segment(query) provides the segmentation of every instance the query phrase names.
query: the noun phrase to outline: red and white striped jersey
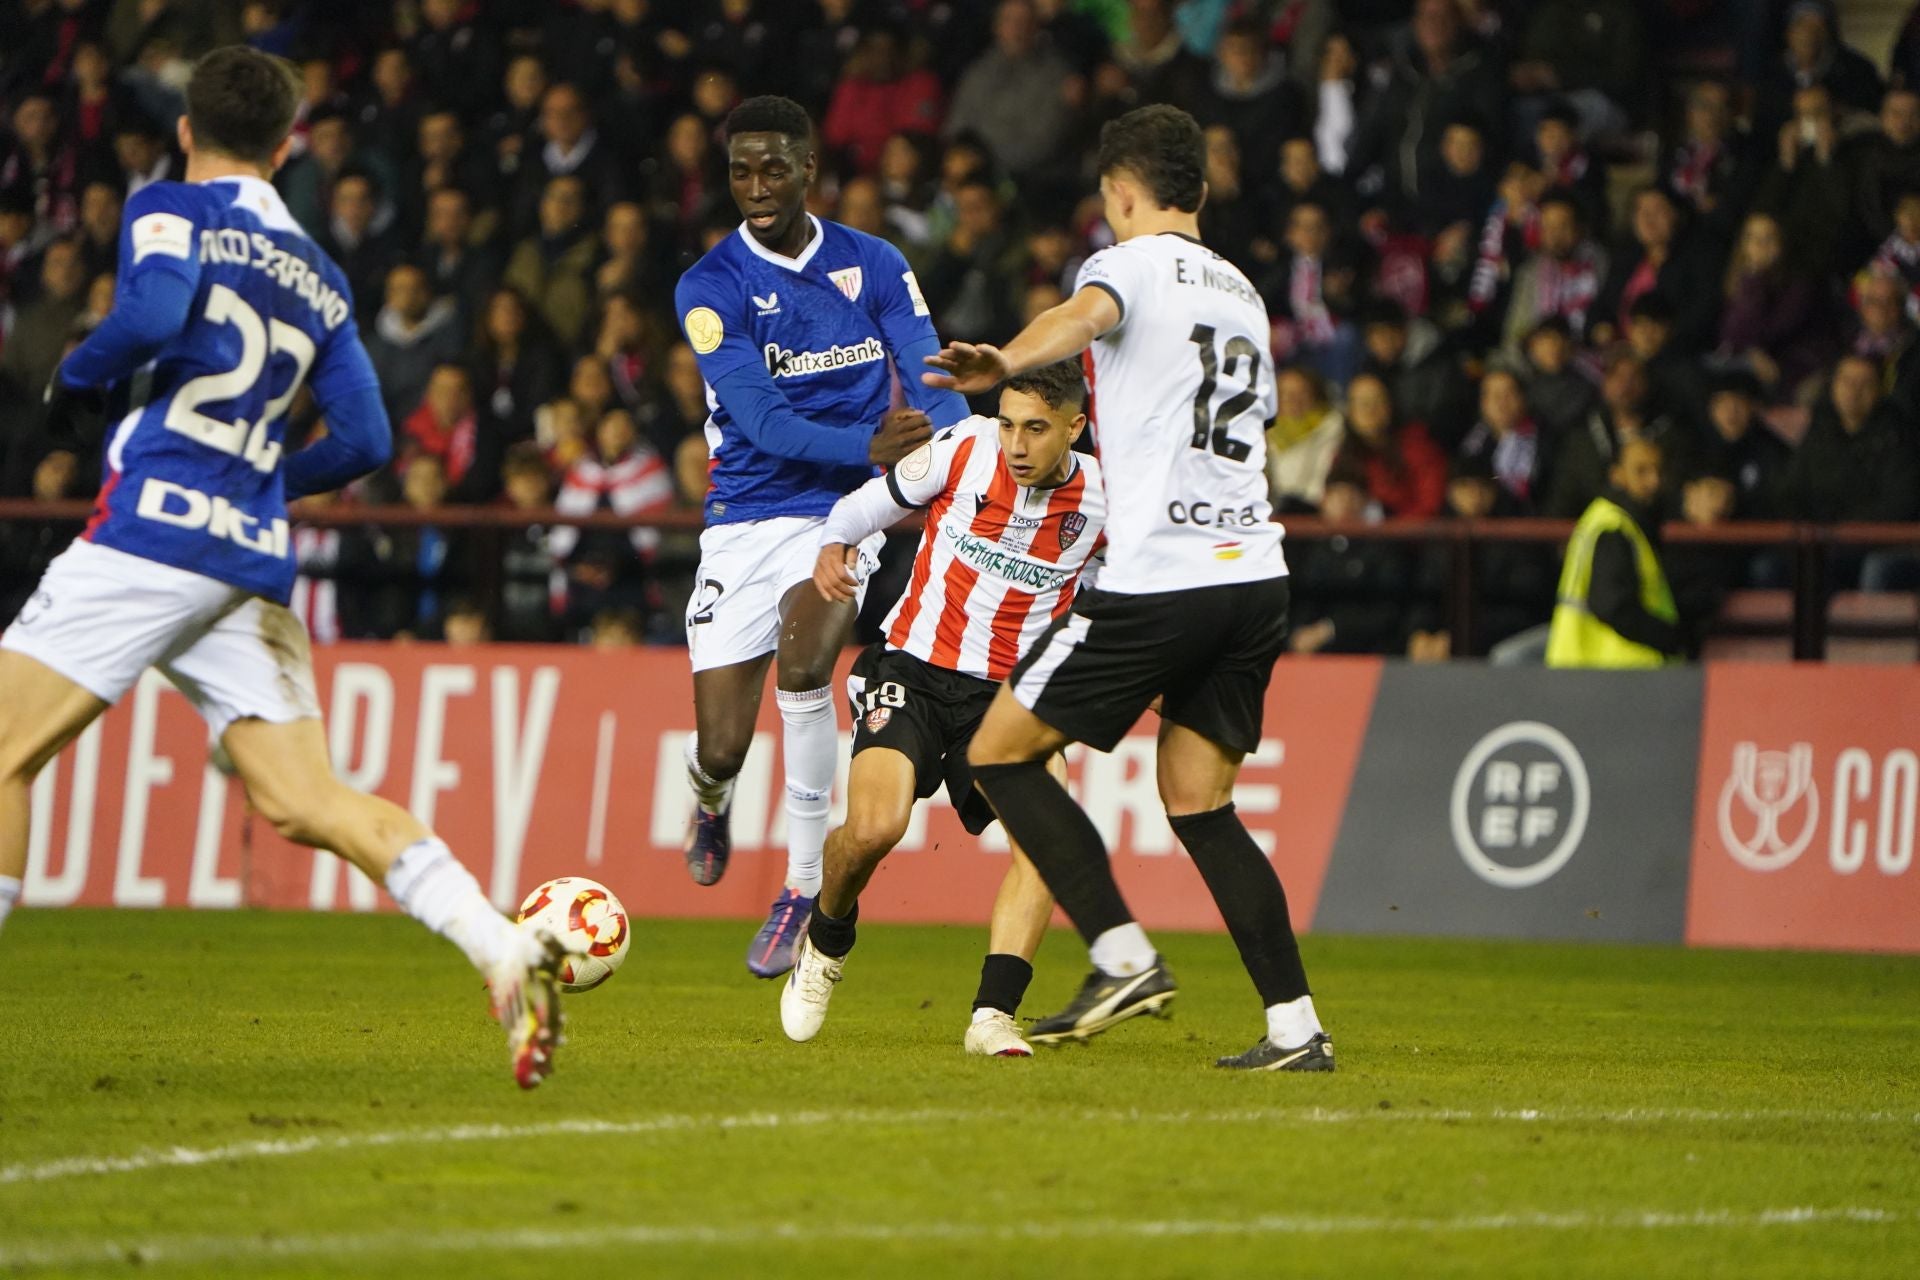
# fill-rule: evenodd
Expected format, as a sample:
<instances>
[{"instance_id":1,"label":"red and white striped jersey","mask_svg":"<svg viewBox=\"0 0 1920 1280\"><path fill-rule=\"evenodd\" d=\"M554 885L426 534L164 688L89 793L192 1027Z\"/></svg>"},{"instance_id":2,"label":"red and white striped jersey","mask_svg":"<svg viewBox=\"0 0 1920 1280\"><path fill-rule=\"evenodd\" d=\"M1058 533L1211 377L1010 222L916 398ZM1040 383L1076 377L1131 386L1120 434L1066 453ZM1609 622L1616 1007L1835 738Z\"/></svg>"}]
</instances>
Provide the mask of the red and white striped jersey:
<instances>
[{"instance_id":1,"label":"red and white striped jersey","mask_svg":"<svg viewBox=\"0 0 1920 1280\"><path fill-rule=\"evenodd\" d=\"M1055 618L1069 608L1084 567L1105 542L1106 501L1104 480L1097 460L1075 453L1069 480L1055 488L1024 488L1016 483L1002 456L996 419L977 416L966 420L901 462L882 481L900 506L926 507L927 521L907 588L883 625L888 645L940 667L994 681L1005 679L1019 658Z\"/></svg>"}]
</instances>

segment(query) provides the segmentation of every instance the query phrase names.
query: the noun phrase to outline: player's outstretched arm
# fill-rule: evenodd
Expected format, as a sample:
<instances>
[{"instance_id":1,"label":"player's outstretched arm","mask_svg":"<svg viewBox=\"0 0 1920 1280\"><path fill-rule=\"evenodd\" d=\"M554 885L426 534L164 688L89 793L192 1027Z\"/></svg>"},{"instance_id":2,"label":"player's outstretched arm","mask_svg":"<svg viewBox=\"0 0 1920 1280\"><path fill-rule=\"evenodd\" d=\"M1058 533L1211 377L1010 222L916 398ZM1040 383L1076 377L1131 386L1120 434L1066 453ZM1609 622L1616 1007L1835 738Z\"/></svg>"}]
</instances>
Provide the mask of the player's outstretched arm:
<instances>
[{"instance_id":1,"label":"player's outstretched arm","mask_svg":"<svg viewBox=\"0 0 1920 1280\"><path fill-rule=\"evenodd\" d=\"M874 534L888 529L950 490L956 457L974 432L964 425L914 450L884 475L875 478L838 500L828 515L820 533L821 547L814 572L814 583L829 603L855 600L859 582L852 571L859 544Z\"/></svg>"},{"instance_id":2,"label":"player's outstretched arm","mask_svg":"<svg viewBox=\"0 0 1920 1280\"><path fill-rule=\"evenodd\" d=\"M146 189L127 200L120 239L120 268L112 311L91 334L61 362L54 376L63 389L104 391L133 374L185 328L201 275L191 208L171 185Z\"/></svg>"},{"instance_id":3,"label":"player's outstretched arm","mask_svg":"<svg viewBox=\"0 0 1920 1280\"><path fill-rule=\"evenodd\" d=\"M871 295L875 315L899 378L906 405L924 412L936 429L952 426L969 416L970 410L964 398L951 390L930 386L914 375L942 348L928 308L911 268L896 248L884 242L874 242L883 260L874 264L877 283Z\"/></svg>"},{"instance_id":4,"label":"player's outstretched arm","mask_svg":"<svg viewBox=\"0 0 1920 1280\"><path fill-rule=\"evenodd\" d=\"M1064 302L1041 314L1003 348L982 344L952 343L925 361L937 372L923 373L922 380L927 386L957 391L967 395L983 393L1016 374L1081 354L1097 338L1119 325L1123 314L1114 296L1104 287L1083 287Z\"/></svg>"}]
</instances>

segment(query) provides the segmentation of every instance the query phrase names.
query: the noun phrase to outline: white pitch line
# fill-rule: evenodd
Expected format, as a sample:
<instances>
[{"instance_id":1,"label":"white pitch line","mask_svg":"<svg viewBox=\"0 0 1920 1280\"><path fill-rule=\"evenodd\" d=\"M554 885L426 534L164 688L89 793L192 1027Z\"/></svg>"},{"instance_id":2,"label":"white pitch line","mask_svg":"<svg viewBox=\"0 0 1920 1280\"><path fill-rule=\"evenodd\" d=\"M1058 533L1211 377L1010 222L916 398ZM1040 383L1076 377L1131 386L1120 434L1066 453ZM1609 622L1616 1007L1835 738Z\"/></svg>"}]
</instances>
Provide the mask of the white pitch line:
<instances>
[{"instance_id":1,"label":"white pitch line","mask_svg":"<svg viewBox=\"0 0 1920 1280\"><path fill-rule=\"evenodd\" d=\"M567 1135L625 1136L700 1130L806 1128L822 1126L959 1125L1022 1117L1028 1112L989 1109L825 1110L777 1113L667 1114L633 1120L571 1119L520 1125L480 1124L255 1140L202 1148L169 1147L107 1157L73 1157L0 1166L0 1186L394 1146L509 1141ZM1387 1122L1560 1124L1579 1125L1795 1123L1823 1125L1880 1124L1920 1126L1920 1113L1646 1108L1603 1110L1396 1108L1335 1109L1310 1107L1203 1111L1059 1110L1055 1121L1155 1125L1230 1124L1333 1125Z\"/></svg>"},{"instance_id":2,"label":"white pitch line","mask_svg":"<svg viewBox=\"0 0 1920 1280\"><path fill-rule=\"evenodd\" d=\"M827 1243L1043 1242L1070 1238L1172 1240L1212 1237L1476 1234L1515 1232L1722 1230L1830 1224L1905 1225L1920 1219L1912 1209L1841 1205L1748 1209L1640 1210L1613 1212L1529 1210L1447 1217L1264 1215L1230 1219L1084 1220L1014 1224L945 1221L817 1224L790 1221L744 1226L626 1224L431 1233L393 1232L307 1236L204 1236L0 1248L0 1268L63 1267L104 1263L181 1264L435 1254L569 1251L595 1247L755 1246Z\"/></svg>"}]
</instances>

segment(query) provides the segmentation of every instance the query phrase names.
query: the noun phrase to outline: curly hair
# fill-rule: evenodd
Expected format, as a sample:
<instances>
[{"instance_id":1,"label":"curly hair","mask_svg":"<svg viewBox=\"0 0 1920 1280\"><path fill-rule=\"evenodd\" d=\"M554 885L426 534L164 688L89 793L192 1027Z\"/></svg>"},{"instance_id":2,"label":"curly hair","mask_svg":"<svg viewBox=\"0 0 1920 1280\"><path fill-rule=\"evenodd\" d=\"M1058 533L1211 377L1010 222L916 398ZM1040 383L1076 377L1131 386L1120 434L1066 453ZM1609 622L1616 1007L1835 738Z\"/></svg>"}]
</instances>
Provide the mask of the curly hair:
<instances>
[{"instance_id":1,"label":"curly hair","mask_svg":"<svg viewBox=\"0 0 1920 1280\"><path fill-rule=\"evenodd\" d=\"M803 143L811 140L813 131L811 119L800 104L786 97L774 95L762 95L743 100L730 111L724 122L724 135L728 141L741 134L762 132L779 134Z\"/></svg>"}]
</instances>

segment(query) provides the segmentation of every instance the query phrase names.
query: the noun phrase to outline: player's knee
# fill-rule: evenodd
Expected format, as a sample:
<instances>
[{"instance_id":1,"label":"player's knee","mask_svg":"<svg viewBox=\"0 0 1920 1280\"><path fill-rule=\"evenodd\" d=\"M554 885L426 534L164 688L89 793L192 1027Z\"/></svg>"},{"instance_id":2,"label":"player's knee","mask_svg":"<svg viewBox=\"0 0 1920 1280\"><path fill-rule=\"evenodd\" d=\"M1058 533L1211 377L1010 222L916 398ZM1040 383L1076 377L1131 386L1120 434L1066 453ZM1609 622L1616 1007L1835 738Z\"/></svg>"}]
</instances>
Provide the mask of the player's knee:
<instances>
[{"instance_id":1,"label":"player's knee","mask_svg":"<svg viewBox=\"0 0 1920 1280\"><path fill-rule=\"evenodd\" d=\"M722 735L716 734L710 737L704 733L698 740L699 766L705 774L716 781L723 781L737 776L743 768L750 740L734 741Z\"/></svg>"},{"instance_id":2,"label":"player's knee","mask_svg":"<svg viewBox=\"0 0 1920 1280\"><path fill-rule=\"evenodd\" d=\"M779 691L791 693L808 692L829 687L833 681L833 663L831 658L820 659L782 660L776 675L776 686Z\"/></svg>"},{"instance_id":3,"label":"player's knee","mask_svg":"<svg viewBox=\"0 0 1920 1280\"><path fill-rule=\"evenodd\" d=\"M875 807L870 809L856 809L849 812L846 824L846 837L856 854L868 860L883 857L899 844L904 837L909 815Z\"/></svg>"}]
</instances>

